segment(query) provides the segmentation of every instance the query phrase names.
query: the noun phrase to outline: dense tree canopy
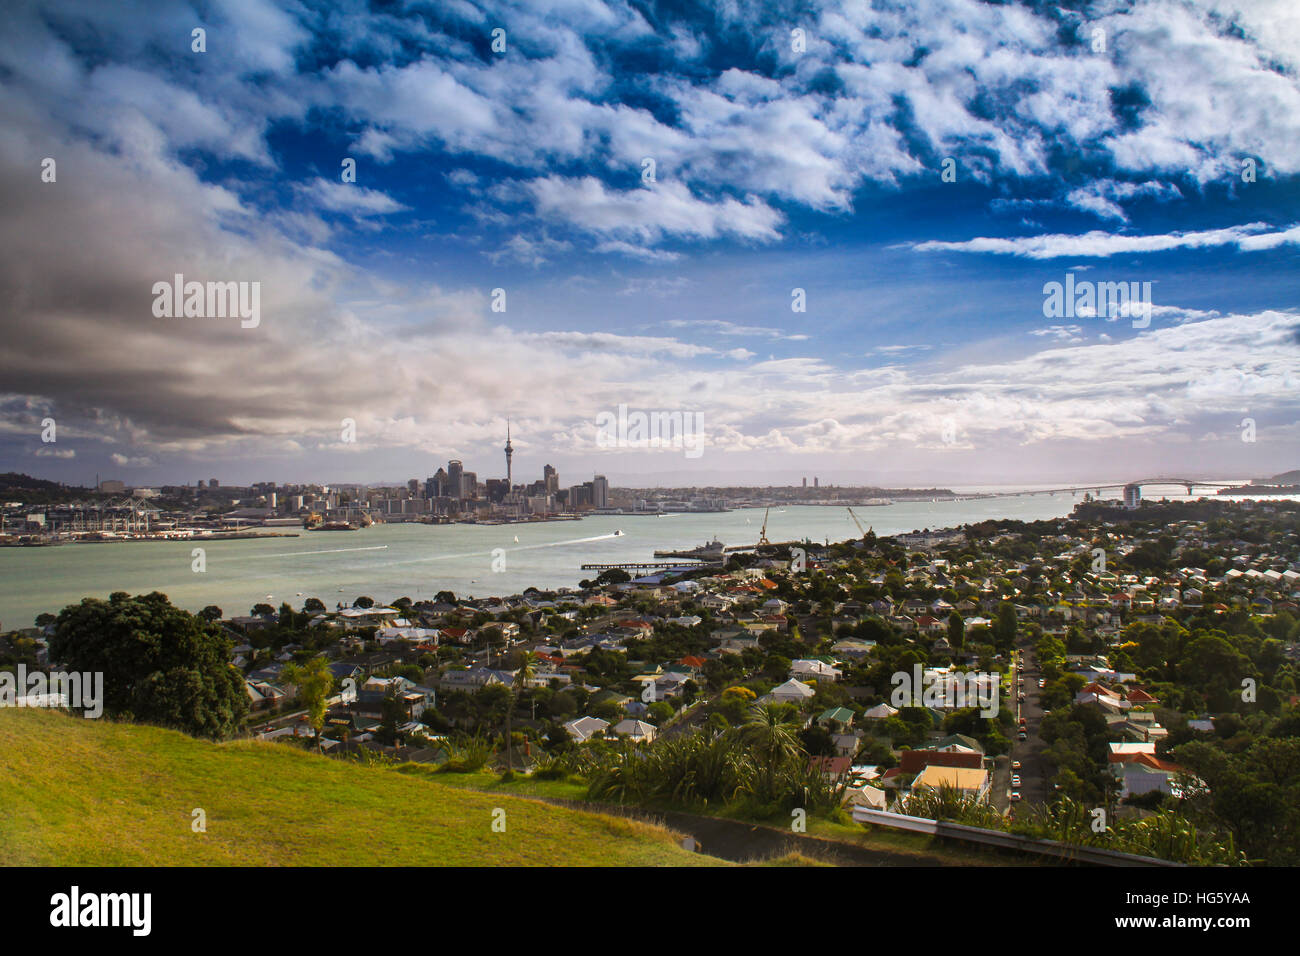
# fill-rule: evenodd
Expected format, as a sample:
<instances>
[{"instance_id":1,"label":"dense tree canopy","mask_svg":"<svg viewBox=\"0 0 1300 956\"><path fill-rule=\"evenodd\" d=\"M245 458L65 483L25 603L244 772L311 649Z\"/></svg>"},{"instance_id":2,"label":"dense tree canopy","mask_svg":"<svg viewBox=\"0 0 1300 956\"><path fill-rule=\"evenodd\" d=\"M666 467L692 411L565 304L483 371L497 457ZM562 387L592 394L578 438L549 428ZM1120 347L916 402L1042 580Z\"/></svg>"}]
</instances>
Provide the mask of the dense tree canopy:
<instances>
[{"instance_id":1,"label":"dense tree canopy","mask_svg":"<svg viewBox=\"0 0 1300 956\"><path fill-rule=\"evenodd\" d=\"M132 597L125 592L114 592L108 601L90 598L64 608L58 616L50 646L50 659L69 669L104 673L104 713L175 728L197 736L219 739L233 735L239 728L249 708L241 674L229 664L230 643L218 626L172 605L166 596L158 592Z\"/></svg>"}]
</instances>

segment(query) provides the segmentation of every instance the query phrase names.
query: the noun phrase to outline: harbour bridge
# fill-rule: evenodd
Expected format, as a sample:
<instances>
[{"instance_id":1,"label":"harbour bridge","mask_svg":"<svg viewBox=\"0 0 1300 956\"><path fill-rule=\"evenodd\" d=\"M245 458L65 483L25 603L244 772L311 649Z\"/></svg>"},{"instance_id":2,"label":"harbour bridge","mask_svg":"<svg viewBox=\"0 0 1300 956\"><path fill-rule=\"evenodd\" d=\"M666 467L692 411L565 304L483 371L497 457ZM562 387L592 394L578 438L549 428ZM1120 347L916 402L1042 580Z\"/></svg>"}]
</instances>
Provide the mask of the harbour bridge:
<instances>
[{"instance_id":1,"label":"harbour bridge","mask_svg":"<svg viewBox=\"0 0 1300 956\"><path fill-rule=\"evenodd\" d=\"M1177 477L1158 477L1127 481L1087 484L1048 489L1039 489L989 493L978 497L1012 497L1059 494L1067 492L1075 494L1082 492L1091 492L1098 496L1104 491L1122 491L1131 485L1142 489L1147 486L1176 486L1185 488L1187 495L1193 495L1196 489L1214 490L1240 486L1242 481L1223 481Z\"/></svg>"}]
</instances>

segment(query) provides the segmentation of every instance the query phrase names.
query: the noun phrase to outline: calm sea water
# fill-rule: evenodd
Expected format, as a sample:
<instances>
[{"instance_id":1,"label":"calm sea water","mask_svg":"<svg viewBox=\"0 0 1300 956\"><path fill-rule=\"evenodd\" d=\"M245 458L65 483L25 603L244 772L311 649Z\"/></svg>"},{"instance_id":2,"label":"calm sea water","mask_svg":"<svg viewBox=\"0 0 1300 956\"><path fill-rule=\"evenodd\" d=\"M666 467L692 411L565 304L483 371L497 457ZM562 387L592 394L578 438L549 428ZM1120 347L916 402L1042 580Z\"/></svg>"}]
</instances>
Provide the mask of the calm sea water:
<instances>
[{"instance_id":1,"label":"calm sea water","mask_svg":"<svg viewBox=\"0 0 1300 956\"><path fill-rule=\"evenodd\" d=\"M765 514L757 509L714 514L679 514L662 517L602 516L575 521L493 526L395 524L374 526L354 532L302 532L298 537L206 542L206 572L191 571L193 544L185 542L87 543L41 548L0 548L0 628L28 627L39 612L54 612L87 596L105 597L116 589L140 594L159 589L178 605L194 611L213 603L227 614L244 614L257 602L298 606L308 597L318 597L330 607L366 594L383 603L404 596L429 600L440 590L479 597L519 593L528 587L574 586L598 572L581 572L580 564L650 561L655 550L691 548L716 537L729 546L755 543ZM951 526L991 518L1043 519L1066 515L1081 498L1067 493L957 501L915 502L854 509L880 535ZM843 541L858 535L844 507L793 506L772 510L768 525L769 540ZM504 570L493 572L493 549L503 549Z\"/></svg>"}]
</instances>

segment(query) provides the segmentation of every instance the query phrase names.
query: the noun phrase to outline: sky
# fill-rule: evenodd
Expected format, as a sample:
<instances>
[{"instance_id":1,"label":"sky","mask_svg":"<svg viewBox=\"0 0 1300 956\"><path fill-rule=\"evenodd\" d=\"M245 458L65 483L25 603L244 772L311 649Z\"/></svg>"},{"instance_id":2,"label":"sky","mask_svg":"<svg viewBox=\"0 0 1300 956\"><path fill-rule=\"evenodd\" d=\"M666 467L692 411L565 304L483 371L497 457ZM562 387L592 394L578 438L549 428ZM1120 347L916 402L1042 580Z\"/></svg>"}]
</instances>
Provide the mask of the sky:
<instances>
[{"instance_id":1,"label":"sky","mask_svg":"<svg viewBox=\"0 0 1300 956\"><path fill-rule=\"evenodd\" d=\"M791 483L917 485L1266 476L1300 466L1300 10L1293 0L1007 3L948 0L861 3L419 2L9 0L0 18L0 468L83 485L112 477L137 486L196 482L403 482L459 458L482 479L503 476L508 421L517 482L555 464L565 485L605 473L613 485ZM176 274L185 282L257 284L257 319L162 308ZM1052 283L1077 291L1124 282L1150 311L1052 305ZM600 425L624 414L679 413L696 431L650 443Z\"/></svg>"}]
</instances>

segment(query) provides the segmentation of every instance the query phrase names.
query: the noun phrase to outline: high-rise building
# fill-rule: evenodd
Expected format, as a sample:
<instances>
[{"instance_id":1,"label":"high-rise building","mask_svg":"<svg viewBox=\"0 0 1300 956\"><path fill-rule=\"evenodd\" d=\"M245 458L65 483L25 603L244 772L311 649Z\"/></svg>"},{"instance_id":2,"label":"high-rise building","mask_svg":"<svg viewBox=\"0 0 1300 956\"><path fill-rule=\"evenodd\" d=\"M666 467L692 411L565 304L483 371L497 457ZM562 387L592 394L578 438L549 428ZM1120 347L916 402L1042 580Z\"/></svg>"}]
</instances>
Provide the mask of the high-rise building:
<instances>
[{"instance_id":1,"label":"high-rise building","mask_svg":"<svg viewBox=\"0 0 1300 956\"><path fill-rule=\"evenodd\" d=\"M568 507L571 512L584 508L589 508L592 504L592 483L588 482L570 487L568 494Z\"/></svg>"},{"instance_id":2,"label":"high-rise building","mask_svg":"<svg viewBox=\"0 0 1300 956\"><path fill-rule=\"evenodd\" d=\"M802 487L805 488L807 487L807 478L803 476L802 483Z\"/></svg>"},{"instance_id":3,"label":"high-rise building","mask_svg":"<svg viewBox=\"0 0 1300 956\"><path fill-rule=\"evenodd\" d=\"M813 487L815 488L819 487L819 478L816 476L814 476L813 483Z\"/></svg>"},{"instance_id":4,"label":"high-rise building","mask_svg":"<svg viewBox=\"0 0 1300 956\"><path fill-rule=\"evenodd\" d=\"M462 477L462 498L476 498L478 495L478 482L476 472L464 471Z\"/></svg>"},{"instance_id":5,"label":"high-rise building","mask_svg":"<svg viewBox=\"0 0 1300 956\"><path fill-rule=\"evenodd\" d=\"M595 509L604 509L609 507L608 481L606 477L602 475L595 475L592 484L592 504Z\"/></svg>"},{"instance_id":6,"label":"high-rise building","mask_svg":"<svg viewBox=\"0 0 1300 956\"><path fill-rule=\"evenodd\" d=\"M215 478L210 478L209 481L209 486L211 489L215 489L219 487L219 481Z\"/></svg>"},{"instance_id":7,"label":"high-rise building","mask_svg":"<svg viewBox=\"0 0 1300 956\"><path fill-rule=\"evenodd\" d=\"M1131 483L1124 486L1123 493L1124 506L1128 509L1133 510L1139 507L1141 499L1141 486L1135 483Z\"/></svg>"},{"instance_id":8,"label":"high-rise building","mask_svg":"<svg viewBox=\"0 0 1300 956\"><path fill-rule=\"evenodd\" d=\"M557 470L551 464L545 464L543 472L543 480L546 493L552 495L558 493L559 487Z\"/></svg>"},{"instance_id":9,"label":"high-rise building","mask_svg":"<svg viewBox=\"0 0 1300 956\"><path fill-rule=\"evenodd\" d=\"M463 478L464 472L462 460L450 460L448 466L448 494L454 498L462 498L466 497L463 486Z\"/></svg>"},{"instance_id":10,"label":"high-rise building","mask_svg":"<svg viewBox=\"0 0 1300 956\"><path fill-rule=\"evenodd\" d=\"M449 478L445 469L439 468L435 475L428 479L425 484L425 496L431 498L437 498L450 495L449 486Z\"/></svg>"}]
</instances>

